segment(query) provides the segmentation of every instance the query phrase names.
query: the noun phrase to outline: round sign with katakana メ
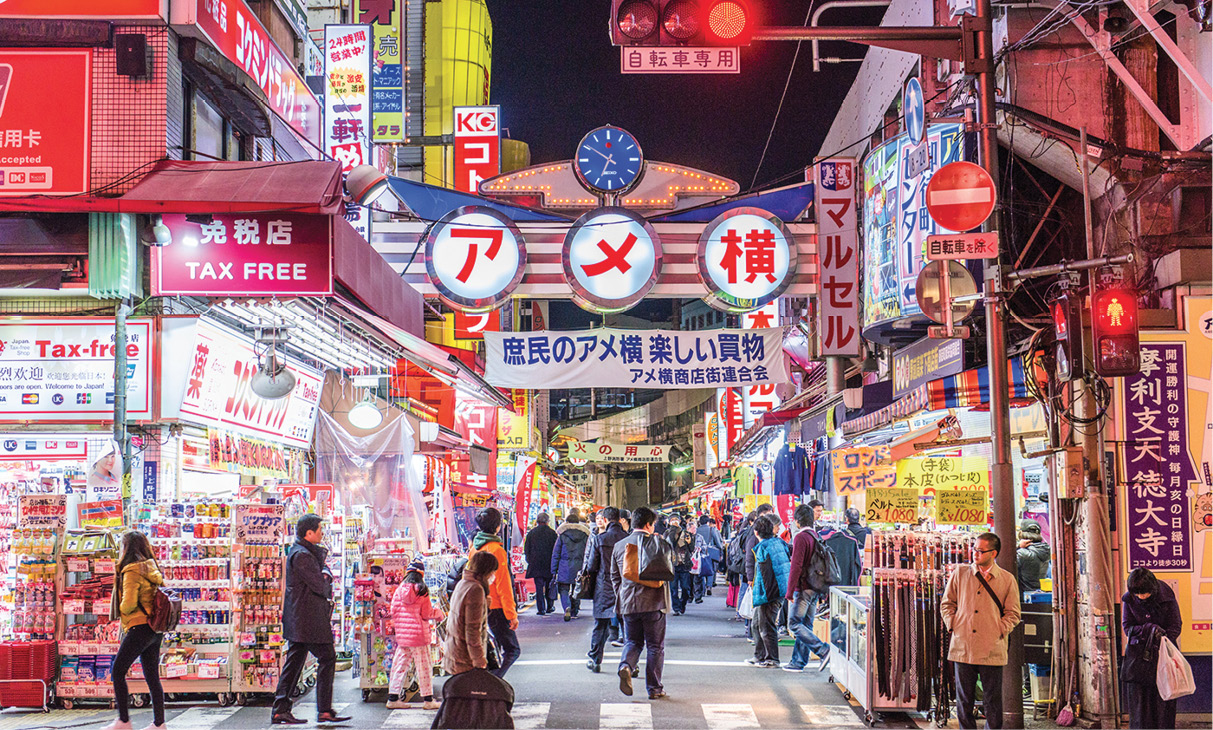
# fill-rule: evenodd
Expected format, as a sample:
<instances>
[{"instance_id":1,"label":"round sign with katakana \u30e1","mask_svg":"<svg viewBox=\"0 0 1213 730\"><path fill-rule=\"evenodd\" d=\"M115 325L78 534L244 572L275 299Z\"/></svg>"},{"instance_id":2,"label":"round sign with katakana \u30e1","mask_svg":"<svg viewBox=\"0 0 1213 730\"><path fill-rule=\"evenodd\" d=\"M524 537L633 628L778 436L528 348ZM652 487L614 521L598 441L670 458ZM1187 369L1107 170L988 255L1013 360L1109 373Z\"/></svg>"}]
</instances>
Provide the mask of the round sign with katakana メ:
<instances>
[{"instance_id":1,"label":"round sign with katakana \u30e1","mask_svg":"<svg viewBox=\"0 0 1213 730\"><path fill-rule=\"evenodd\" d=\"M704 302L716 309L729 312L744 312L766 305L782 294L791 283L797 272L798 252L794 239L781 220L765 210L749 207L731 209L717 217L705 228L699 239L697 260L701 279L709 293Z\"/></svg>"},{"instance_id":2,"label":"round sign with katakana \u30e1","mask_svg":"<svg viewBox=\"0 0 1213 730\"><path fill-rule=\"evenodd\" d=\"M525 242L519 230L509 218L494 209L478 206L464 206L448 213L430 227L423 237L426 267L430 280L446 303L459 310L472 311L490 309L507 300L522 278L526 263Z\"/></svg>"},{"instance_id":3,"label":"round sign with katakana \u30e1","mask_svg":"<svg viewBox=\"0 0 1213 730\"><path fill-rule=\"evenodd\" d=\"M609 313L627 310L643 299L657 282L662 266L662 248L655 230L645 219L632 211L617 207L602 207L582 215L566 234L562 251L562 262L566 281L572 289L574 301L584 309L599 313Z\"/></svg>"}]
</instances>

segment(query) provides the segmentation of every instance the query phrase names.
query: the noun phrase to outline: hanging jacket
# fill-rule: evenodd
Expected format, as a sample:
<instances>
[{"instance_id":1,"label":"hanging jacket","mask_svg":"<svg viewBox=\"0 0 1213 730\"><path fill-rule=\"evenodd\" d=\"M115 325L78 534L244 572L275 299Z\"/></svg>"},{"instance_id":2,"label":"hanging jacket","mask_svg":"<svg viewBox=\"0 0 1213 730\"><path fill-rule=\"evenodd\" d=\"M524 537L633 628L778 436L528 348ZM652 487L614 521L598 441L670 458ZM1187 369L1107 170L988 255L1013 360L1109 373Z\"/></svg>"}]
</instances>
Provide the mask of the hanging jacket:
<instances>
[{"instance_id":1,"label":"hanging jacket","mask_svg":"<svg viewBox=\"0 0 1213 730\"><path fill-rule=\"evenodd\" d=\"M1144 601L1127 592L1122 596L1122 627L1128 639L1125 648L1125 657L1120 673L1125 682L1152 685L1156 684L1158 648L1162 634L1177 645L1183 624L1179 606L1172 588L1159 580L1156 592Z\"/></svg>"},{"instance_id":2,"label":"hanging jacket","mask_svg":"<svg viewBox=\"0 0 1213 730\"><path fill-rule=\"evenodd\" d=\"M556 530L557 541L552 553L551 564L551 575L555 576L557 583L572 584L582 569L591 532L589 527L584 523L579 522L575 523L566 521Z\"/></svg>"},{"instance_id":3,"label":"hanging jacket","mask_svg":"<svg viewBox=\"0 0 1213 730\"><path fill-rule=\"evenodd\" d=\"M391 601L390 612L396 642L398 646L413 647L428 646L433 643L431 628L431 621L441 621L445 614L433 605L429 595L422 596L418 595L418 584L402 583L397 588Z\"/></svg>"},{"instance_id":4,"label":"hanging jacket","mask_svg":"<svg viewBox=\"0 0 1213 730\"><path fill-rule=\"evenodd\" d=\"M502 609L507 620L514 620L517 616L517 612L512 575L509 557L500 538L483 532L478 532L473 541L473 546L468 557L480 550L484 550L494 555L498 560L499 565L496 573L497 577L489 591L490 609Z\"/></svg>"},{"instance_id":5,"label":"hanging jacket","mask_svg":"<svg viewBox=\"0 0 1213 730\"><path fill-rule=\"evenodd\" d=\"M753 605L757 606L779 602L787 591L790 566L790 558L787 544L777 537L772 537L760 541L755 549L755 571Z\"/></svg>"},{"instance_id":6,"label":"hanging jacket","mask_svg":"<svg viewBox=\"0 0 1213 730\"><path fill-rule=\"evenodd\" d=\"M152 610L155 593L159 586L165 585L163 578L153 559L128 564L122 570L120 590L114 592L111 601L111 620L120 620L123 629L127 630L135 626L147 624Z\"/></svg>"},{"instance_id":7,"label":"hanging jacket","mask_svg":"<svg viewBox=\"0 0 1213 730\"><path fill-rule=\"evenodd\" d=\"M824 539L824 544L833 550L839 566L841 581L838 585L851 586L858 586L862 563L862 553L858 542L850 531L843 530L834 532Z\"/></svg>"}]
</instances>

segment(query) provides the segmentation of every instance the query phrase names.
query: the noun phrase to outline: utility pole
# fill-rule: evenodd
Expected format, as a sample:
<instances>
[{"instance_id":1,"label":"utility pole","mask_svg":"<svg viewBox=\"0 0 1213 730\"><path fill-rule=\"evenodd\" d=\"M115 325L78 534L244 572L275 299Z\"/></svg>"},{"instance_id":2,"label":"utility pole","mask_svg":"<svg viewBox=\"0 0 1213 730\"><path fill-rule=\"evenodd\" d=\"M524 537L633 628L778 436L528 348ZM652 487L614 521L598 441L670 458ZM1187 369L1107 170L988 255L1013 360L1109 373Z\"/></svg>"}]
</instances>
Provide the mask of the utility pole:
<instances>
[{"instance_id":1,"label":"utility pole","mask_svg":"<svg viewBox=\"0 0 1213 730\"><path fill-rule=\"evenodd\" d=\"M127 428L128 365L127 348L127 319L131 308L126 299L118 301L115 308L114 379L114 408L113 437L118 450L117 456L122 460L121 486L120 497L123 502L124 511L129 508L130 495L125 492L130 488L132 468L131 462L132 454L130 438Z\"/></svg>"}]
</instances>

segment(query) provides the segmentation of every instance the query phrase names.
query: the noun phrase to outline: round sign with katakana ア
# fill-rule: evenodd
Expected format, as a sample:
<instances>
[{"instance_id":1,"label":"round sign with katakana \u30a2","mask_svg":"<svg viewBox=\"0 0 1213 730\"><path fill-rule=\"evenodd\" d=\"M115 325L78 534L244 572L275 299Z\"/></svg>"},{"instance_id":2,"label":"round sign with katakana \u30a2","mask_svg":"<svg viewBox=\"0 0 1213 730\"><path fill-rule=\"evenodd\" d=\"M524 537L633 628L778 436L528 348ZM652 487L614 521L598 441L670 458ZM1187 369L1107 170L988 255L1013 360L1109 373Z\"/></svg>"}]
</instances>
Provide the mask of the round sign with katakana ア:
<instances>
[{"instance_id":1,"label":"round sign with katakana \u30a2","mask_svg":"<svg viewBox=\"0 0 1213 730\"><path fill-rule=\"evenodd\" d=\"M566 281L572 289L574 301L584 309L599 313L609 313L627 310L643 299L656 283L661 271L662 249L657 233L645 219L632 211L617 207L602 207L582 215L566 233L562 253L562 262Z\"/></svg>"},{"instance_id":2,"label":"round sign with katakana \u30a2","mask_svg":"<svg viewBox=\"0 0 1213 730\"><path fill-rule=\"evenodd\" d=\"M704 302L716 309L729 312L742 312L756 309L773 301L785 291L797 274L798 250L791 234L781 220L765 210L749 207L731 209L717 217L705 228L699 239L697 260L701 279L709 293Z\"/></svg>"},{"instance_id":3,"label":"round sign with katakana \u30a2","mask_svg":"<svg viewBox=\"0 0 1213 730\"><path fill-rule=\"evenodd\" d=\"M478 206L464 206L448 213L432 225L423 236L426 268L431 282L448 305L463 311L480 311L493 308L507 300L522 278L526 263L526 251L524 239L512 220L494 209Z\"/></svg>"}]
</instances>

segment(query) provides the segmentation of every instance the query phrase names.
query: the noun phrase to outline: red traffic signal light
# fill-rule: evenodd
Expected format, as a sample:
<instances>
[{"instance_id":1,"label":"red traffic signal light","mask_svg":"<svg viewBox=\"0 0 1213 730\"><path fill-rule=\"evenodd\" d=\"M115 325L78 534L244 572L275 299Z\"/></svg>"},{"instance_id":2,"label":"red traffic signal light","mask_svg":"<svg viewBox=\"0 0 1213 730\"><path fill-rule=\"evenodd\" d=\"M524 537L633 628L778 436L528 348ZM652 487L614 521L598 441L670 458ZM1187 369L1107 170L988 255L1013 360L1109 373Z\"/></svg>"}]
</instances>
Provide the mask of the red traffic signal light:
<instances>
[{"instance_id":1,"label":"red traffic signal light","mask_svg":"<svg viewBox=\"0 0 1213 730\"><path fill-rule=\"evenodd\" d=\"M1096 370L1101 376L1114 377L1137 374L1140 370L1139 326L1136 293L1128 289L1114 288L1097 292L1092 298L1092 330Z\"/></svg>"},{"instance_id":2,"label":"red traffic signal light","mask_svg":"<svg viewBox=\"0 0 1213 730\"><path fill-rule=\"evenodd\" d=\"M750 0L612 0L611 39L615 46L741 46L750 44L757 23L753 6Z\"/></svg>"},{"instance_id":3,"label":"red traffic signal light","mask_svg":"<svg viewBox=\"0 0 1213 730\"><path fill-rule=\"evenodd\" d=\"M1083 370L1083 345L1081 317L1078 307L1079 302L1077 296L1064 292L1050 304L1051 313L1055 328L1057 373L1059 381L1069 381Z\"/></svg>"}]
</instances>

